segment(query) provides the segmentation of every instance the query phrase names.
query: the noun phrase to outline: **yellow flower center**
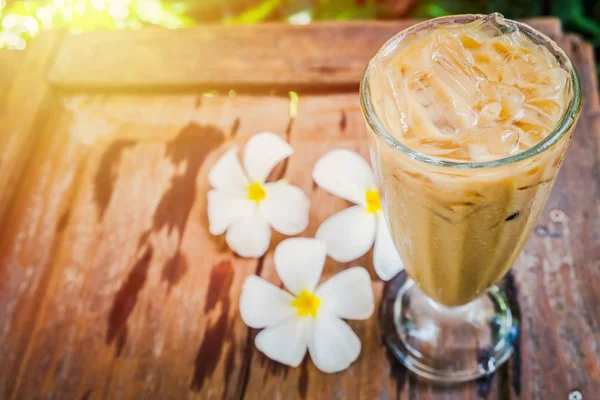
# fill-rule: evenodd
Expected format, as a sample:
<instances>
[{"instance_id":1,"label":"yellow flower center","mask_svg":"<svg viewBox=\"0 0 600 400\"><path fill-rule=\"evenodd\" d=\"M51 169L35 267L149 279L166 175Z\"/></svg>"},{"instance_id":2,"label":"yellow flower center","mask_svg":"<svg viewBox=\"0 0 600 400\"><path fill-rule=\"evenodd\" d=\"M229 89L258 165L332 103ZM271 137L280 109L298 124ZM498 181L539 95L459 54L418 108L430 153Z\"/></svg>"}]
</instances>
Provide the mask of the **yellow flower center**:
<instances>
[{"instance_id":1,"label":"yellow flower center","mask_svg":"<svg viewBox=\"0 0 600 400\"><path fill-rule=\"evenodd\" d=\"M372 190L367 190L365 195L367 212L371 213L375 213L381 209L380 197L378 191L374 189Z\"/></svg>"},{"instance_id":2,"label":"yellow flower center","mask_svg":"<svg viewBox=\"0 0 600 400\"><path fill-rule=\"evenodd\" d=\"M254 201L258 203L266 197L266 193L263 187L260 183L255 182L255 183L250 184L248 187L248 191L247 195L249 199Z\"/></svg>"},{"instance_id":3,"label":"yellow flower center","mask_svg":"<svg viewBox=\"0 0 600 400\"><path fill-rule=\"evenodd\" d=\"M308 291L304 290L294 299L292 300L291 305L297 309L297 316L309 316L316 317L317 312L320 304L320 300L315 295Z\"/></svg>"}]
</instances>

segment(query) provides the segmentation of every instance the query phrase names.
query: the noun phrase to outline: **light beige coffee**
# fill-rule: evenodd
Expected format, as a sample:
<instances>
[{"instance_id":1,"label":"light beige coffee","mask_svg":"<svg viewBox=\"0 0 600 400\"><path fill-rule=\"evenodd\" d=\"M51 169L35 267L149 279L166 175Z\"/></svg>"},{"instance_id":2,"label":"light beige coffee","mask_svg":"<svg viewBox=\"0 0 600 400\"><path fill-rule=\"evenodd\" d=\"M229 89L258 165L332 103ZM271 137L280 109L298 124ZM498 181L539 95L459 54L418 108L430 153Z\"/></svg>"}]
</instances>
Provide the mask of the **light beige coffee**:
<instances>
[{"instance_id":1,"label":"light beige coffee","mask_svg":"<svg viewBox=\"0 0 600 400\"><path fill-rule=\"evenodd\" d=\"M369 81L373 107L386 128L398 142L419 153L455 163L477 163L504 159L532 148L553 131L561 119L573 95L568 72L544 46L537 44L513 23L494 13L466 24L447 24L407 37L394 52L372 67ZM473 300L506 273L521 250L547 198L564 155L569 136L565 135L551 148L527 159L491 168L453 168L424 162L394 149L371 132L372 159L382 184L383 201L393 236L408 273L429 296L446 306L458 306Z\"/></svg>"}]
</instances>

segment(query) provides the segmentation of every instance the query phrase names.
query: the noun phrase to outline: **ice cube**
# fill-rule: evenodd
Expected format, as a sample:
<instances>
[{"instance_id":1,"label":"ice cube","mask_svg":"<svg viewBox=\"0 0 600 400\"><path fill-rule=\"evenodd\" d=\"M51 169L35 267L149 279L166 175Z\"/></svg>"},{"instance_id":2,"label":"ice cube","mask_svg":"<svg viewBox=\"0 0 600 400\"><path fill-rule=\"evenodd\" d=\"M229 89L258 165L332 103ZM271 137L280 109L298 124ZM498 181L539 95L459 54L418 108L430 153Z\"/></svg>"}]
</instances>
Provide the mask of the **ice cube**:
<instances>
[{"instance_id":1,"label":"ice cube","mask_svg":"<svg viewBox=\"0 0 600 400\"><path fill-rule=\"evenodd\" d=\"M433 83L431 76L423 73L413 77L407 82L407 87L412 97L417 108L415 111L424 117L424 119L432 124L443 134L447 135L456 133L459 127L450 119L454 116L451 103L448 102L448 96L444 94L440 86Z\"/></svg>"},{"instance_id":2,"label":"ice cube","mask_svg":"<svg viewBox=\"0 0 600 400\"><path fill-rule=\"evenodd\" d=\"M533 146L542 140L547 132L551 129L554 124L554 121L546 116L536 108L529 105L524 105L523 114L514 122L514 126L522 129L523 133L521 136L522 143L528 148Z\"/></svg>"},{"instance_id":3,"label":"ice cube","mask_svg":"<svg viewBox=\"0 0 600 400\"><path fill-rule=\"evenodd\" d=\"M448 139L440 139L436 140L432 139L420 139L418 142L419 147L423 148L427 147L429 150L427 154L438 155L447 154L460 149L461 145L456 140Z\"/></svg>"},{"instance_id":4,"label":"ice cube","mask_svg":"<svg viewBox=\"0 0 600 400\"><path fill-rule=\"evenodd\" d=\"M385 94L382 99L382 120L387 128L388 128L394 137L398 138L402 136L404 131L407 127L403 126L401 114L399 109L396 105L392 96Z\"/></svg>"},{"instance_id":5,"label":"ice cube","mask_svg":"<svg viewBox=\"0 0 600 400\"><path fill-rule=\"evenodd\" d=\"M555 99L564 95L564 91L568 86L568 74L563 68L553 68L528 74L522 77L522 80L516 83L516 86L525 94L527 101L542 99Z\"/></svg>"},{"instance_id":6,"label":"ice cube","mask_svg":"<svg viewBox=\"0 0 600 400\"><path fill-rule=\"evenodd\" d=\"M536 108L545 115L550 118L555 119L561 115L562 109L561 105L557 101L550 99L551 100L541 99L533 100L528 102L529 105Z\"/></svg>"},{"instance_id":7,"label":"ice cube","mask_svg":"<svg viewBox=\"0 0 600 400\"><path fill-rule=\"evenodd\" d=\"M515 24L505 20L504 16L501 14L496 12L491 14L479 21L475 21L472 29L479 35L489 38L502 36L503 35L512 33L517 31L517 27Z\"/></svg>"},{"instance_id":8,"label":"ice cube","mask_svg":"<svg viewBox=\"0 0 600 400\"><path fill-rule=\"evenodd\" d=\"M472 52L476 50L481 48L483 44L483 42L478 38L465 32L459 36L459 38L463 48L468 50Z\"/></svg>"},{"instance_id":9,"label":"ice cube","mask_svg":"<svg viewBox=\"0 0 600 400\"><path fill-rule=\"evenodd\" d=\"M500 113L502 110L502 104L497 101L493 101L485 104L482 108L479 114L479 124L488 124L499 119Z\"/></svg>"},{"instance_id":10,"label":"ice cube","mask_svg":"<svg viewBox=\"0 0 600 400\"><path fill-rule=\"evenodd\" d=\"M433 56L433 63L432 67L434 80L440 87L441 91L446 97L451 106L449 108L450 113L447 117L456 128L463 129L473 126L477 123L477 116L474 110L479 98L479 85L485 81L485 75L477 68L473 65L473 59L471 55L456 48L453 49L448 46L437 49Z\"/></svg>"},{"instance_id":11,"label":"ice cube","mask_svg":"<svg viewBox=\"0 0 600 400\"><path fill-rule=\"evenodd\" d=\"M500 111L497 118L506 122L510 122L519 116L522 112L523 105L525 100L525 96L517 87L496 82L488 81L481 85L481 99L477 107L482 112L484 111L485 105L491 102L499 102L501 106ZM485 124L486 122L484 115L480 115L480 124Z\"/></svg>"},{"instance_id":12,"label":"ice cube","mask_svg":"<svg viewBox=\"0 0 600 400\"><path fill-rule=\"evenodd\" d=\"M386 107L388 107L390 118L396 118L394 122L397 126L397 131L404 135L411 130L408 128L412 125L410 115L410 108L406 99L408 91L403 71L403 67L401 65L391 64L385 68L387 82L391 90L390 89L391 96L388 96Z\"/></svg>"},{"instance_id":13,"label":"ice cube","mask_svg":"<svg viewBox=\"0 0 600 400\"><path fill-rule=\"evenodd\" d=\"M519 31L514 31L514 32L502 35L497 37L490 41L490 47L495 53L504 58L506 58L510 54L515 51L516 48L519 48L522 41Z\"/></svg>"},{"instance_id":14,"label":"ice cube","mask_svg":"<svg viewBox=\"0 0 600 400\"><path fill-rule=\"evenodd\" d=\"M496 64L495 69L498 75L496 81L499 82L510 85L513 85L521 79L522 71L522 67L518 64L524 61L523 57L524 57L523 53L519 50L515 49L508 54L504 56L504 61ZM494 52L498 57L502 57L501 56Z\"/></svg>"},{"instance_id":15,"label":"ice cube","mask_svg":"<svg viewBox=\"0 0 600 400\"><path fill-rule=\"evenodd\" d=\"M462 58L450 49L439 49L433 56L433 72L443 80L451 89L462 97L466 99L473 99L477 89L478 83L486 78L479 71L474 68L472 58ZM472 100L468 103L474 104Z\"/></svg>"},{"instance_id":16,"label":"ice cube","mask_svg":"<svg viewBox=\"0 0 600 400\"><path fill-rule=\"evenodd\" d=\"M513 68L522 71L524 75L542 70L548 70L553 67L549 64L549 59L541 54L539 53L534 53L523 51L519 52L514 52L510 61Z\"/></svg>"},{"instance_id":17,"label":"ice cube","mask_svg":"<svg viewBox=\"0 0 600 400\"><path fill-rule=\"evenodd\" d=\"M463 141L467 146L472 156L473 151L480 159L493 155L497 160L498 156L505 157L518 152L520 141L520 131L518 128L502 126L490 126L478 130Z\"/></svg>"},{"instance_id":18,"label":"ice cube","mask_svg":"<svg viewBox=\"0 0 600 400\"><path fill-rule=\"evenodd\" d=\"M478 162L483 161L487 161L491 160L495 158L488 150L488 149L485 145L477 144L471 144L467 145L469 156L472 161Z\"/></svg>"},{"instance_id":19,"label":"ice cube","mask_svg":"<svg viewBox=\"0 0 600 400\"><path fill-rule=\"evenodd\" d=\"M503 71L505 64L502 57L496 53L489 50L487 46L471 52L474 62L477 67L485 76L488 80L496 82L502 81L503 77Z\"/></svg>"},{"instance_id":20,"label":"ice cube","mask_svg":"<svg viewBox=\"0 0 600 400\"><path fill-rule=\"evenodd\" d=\"M502 105L502 109L500 113L500 118L510 121L518 117L522 113L523 105L525 100L525 96L520 90L513 86L508 85L498 84L500 87L500 95L499 97Z\"/></svg>"},{"instance_id":21,"label":"ice cube","mask_svg":"<svg viewBox=\"0 0 600 400\"><path fill-rule=\"evenodd\" d=\"M520 136L520 141L521 149L528 149L534 146L541 141L542 141L545 135L545 129L537 125L530 124L524 123L518 123L518 126L522 128L522 132Z\"/></svg>"},{"instance_id":22,"label":"ice cube","mask_svg":"<svg viewBox=\"0 0 600 400\"><path fill-rule=\"evenodd\" d=\"M517 119L521 124L526 123L526 124L535 125L548 129L551 129L554 124L555 119L551 116L547 114L537 107L530 104L524 105L522 114Z\"/></svg>"},{"instance_id":23,"label":"ice cube","mask_svg":"<svg viewBox=\"0 0 600 400\"><path fill-rule=\"evenodd\" d=\"M444 138L440 139L417 139L413 141L411 145L418 151L435 157L448 158L456 160L466 160L470 157L468 153L463 147L461 143L453 138Z\"/></svg>"}]
</instances>

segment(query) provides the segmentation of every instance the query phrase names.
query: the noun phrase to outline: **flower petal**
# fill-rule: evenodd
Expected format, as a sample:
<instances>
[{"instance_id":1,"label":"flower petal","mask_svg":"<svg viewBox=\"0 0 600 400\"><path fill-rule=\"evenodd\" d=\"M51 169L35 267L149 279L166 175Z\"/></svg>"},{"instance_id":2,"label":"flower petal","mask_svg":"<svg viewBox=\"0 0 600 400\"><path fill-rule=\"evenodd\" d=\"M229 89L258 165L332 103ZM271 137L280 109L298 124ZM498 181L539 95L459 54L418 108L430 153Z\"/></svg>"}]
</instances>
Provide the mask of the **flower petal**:
<instances>
[{"instance_id":1,"label":"flower petal","mask_svg":"<svg viewBox=\"0 0 600 400\"><path fill-rule=\"evenodd\" d=\"M381 280L387 281L404 269L404 265L395 246L395 245L385 218L382 213L379 213L377 221L377 231L375 241L373 257L374 270Z\"/></svg>"},{"instance_id":2,"label":"flower petal","mask_svg":"<svg viewBox=\"0 0 600 400\"><path fill-rule=\"evenodd\" d=\"M244 153L244 167L250 178L253 182L264 183L272 169L282 160L290 156L293 152L292 147L284 140L275 134L270 132L264 132L255 135L248 141Z\"/></svg>"},{"instance_id":3,"label":"flower petal","mask_svg":"<svg viewBox=\"0 0 600 400\"><path fill-rule=\"evenodd\" d=\"M328 373L332 373L341 371L345 369L358 358L361 348L361 344L360 340L347 323L332 315L325 313L319 313L309 341L308 346L311 358L319 370Z\"/></svg>"},{"instance_id":4,"label":"flower petal","mask_svg":"<svg viewBox=\"0 0 600 400\"><path fill-rule=\"evenodd\" d=\"M210 170L208 177L210 184L215 188L223 190L233 195L246 197L246 193L248 184L249 183L246 175L242 168L237 156L237 148L234 147L221 156Z\"/></svg>"},{"instance_id":5,"label":"flower petal","mask_svg":"<svg viewBox=\"0 0 600 400\"><path fill-rule=\"evenodd\" d=\"M239 306L242 319L246 325L252 328L262 328L275 325L290 317L295 315L297 311L291 304L293 296L274 285L255 275L250 275L245 279L242 289Z\"/></svg>"},{"instance_id":6,"label":"flower petal","mask_svg":"<svg viewBox=\"0 0 600 400\"><path fill-rule=\"evenodd\" d=\"M271 327L266 328L257 334L255 341L256 348L270 358L287 366L295 367L299 366L305 356L307 348L311 325L311 318L293 318L281 324Z\"/></svg>"},{"instance_id":7,"label":"flower petal","mask_svg":"<svg viewBox=\"0 0 600 400\"><path fill-rule=\"evenodd\" d=\"M368 318L373 314L375 306L374 301L374 297L370 277L366 269L362 267L352 267L337 274L319 286L314 294L321 300L321 307L326 308L330 312L338 317L346 319L363 320Z\"/></svg>"},{"instance_id":8,"label":"flower petal","mask_svg":"<svg viewBox=\"0 0 600 400\"><path fill-rule=\"evenodd\" d=\"M251 213L256 206L254 202L250 200L228 194L227 192L217 189L213 189L208 192L208 201L207 210L209 222L209 230L212 235L218 235L223 234L232 223Z\"/></svg>"},{"instance_id":9,"label":"flower petal","mask_svg":"<svg viewBox=\"0 0 600 400\"><path fill-rule=\"evenodd\" d=\"M327 254L338 262L347 262L358 258L366 253L371 247L375 238L376 226L376 216L367 212L363 206L352 206L333 215L323 222L318 229L316 234L316 238L327 243Z\"/></svg>"},{"instance_id":10,"label":"flower petal","mask_svg":"<svg viewBox=\"0 0 600 400\"><path fill-rule=\"evenodd\" d=\"M275 268L280 278L288 290L296 295L305 290L313 292L321 276L326 257L326 248L324 243L315 239L303 238L293 238L282 241L277 247L274 254L274 260Z\"/></svg>"},{"instance_id":11,"label":"flower petal","mask_svg":"<svg viewBox=\"0 0 600 400\"><path fill-rule=\"evenodd\" d=\"M308 198L300 188L283 183L278 182L274 183L268 183L264 185L266 196L259 204L259 211L272 227L277 231L286 235L296 235L303 231L307 228L309 221L309 214L310 202Z\"/></svg>"},{"instance_id":12,"label":"flower petal","mask_svg":"<svg viewBox=\"0 0 600 400\"><path fill-rule=\"evenodd\" d=\"M365 205L365 191L376 188L372 170L366 160L358 154L352 151L344 149L336 149L325 154L322 158L318 160L313 170L313 179L320 187L333 194L357 204Z\"/></svg>"},{"instance_id":13,"label":"flower petal","mask_svg":"<svg viewBox=\"0 0 600 400\"><path fill-rule=\"evenodd\" d=\"M271 233L271 229L264 218L256 210L243 218L233 223L227 231L226 240L228 246L242 257L261 257L267 250L270 243Z\"/></svg>"}]
</instances>

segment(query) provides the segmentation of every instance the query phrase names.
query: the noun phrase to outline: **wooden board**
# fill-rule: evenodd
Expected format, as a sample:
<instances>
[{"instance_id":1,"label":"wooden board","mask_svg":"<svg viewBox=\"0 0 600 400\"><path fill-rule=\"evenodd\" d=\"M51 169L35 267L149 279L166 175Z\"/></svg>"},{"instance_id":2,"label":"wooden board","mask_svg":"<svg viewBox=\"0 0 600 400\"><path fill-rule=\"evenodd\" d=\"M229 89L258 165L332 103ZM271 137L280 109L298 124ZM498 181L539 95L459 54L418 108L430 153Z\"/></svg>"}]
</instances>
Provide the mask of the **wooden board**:
<instances>
[{"instance_id":1,"label":"wooden board","mask_svg":"<svg viewBox=\"0 0 600 400\"><path fill-rule=\"evenodd\" d=\"M293 87L297 89L308 86L313 90L330 90L334 87L356 88L367 63L377 49L396 33L419 21L413 20L401 20L393 22L377 22L321 23L304 26L271 23L255 26L242 26L232 29L226 26L200 27L177 31L150 29L124 34L117 32L98 32L66 39L49 74L50 82L62 88L106 89L111 88L127 89L152 88L184 89L220 86L269 90L275 87ZM560 22L553 17L524 21L555 38L560 32Z\"/></svg>"},{"instance_id":2,"label":"wooden board","mask_svg":"<svg viewBox=\"0 0 600 400\"><path fill-rule=\"evenodd\" d=\"M1 218L16 186L22 169L31 153L32 143L36 138L35 131L40 130L40 124L44 123L53 104L51 91L45 75L49 62L53 59L54 54L62 35L58 32L51 32L33 41L27 53L17 57L14 52L4 53L0 59L1 65L6 65L6 77L1 78L2 86L7 90L0 94L0 166L2 170L0 181L0 213Z\"/></svg>"},{"instance_id":3,"label":"wooden board","mask_svg":"<svg viewBox=\"0 0 600 400\"><path fill-rule=\"evenodd\" d=\"M16 75L17 75L19 69L24 60L25 52L19 51L14 51L4 50L0 52L0 65L2 68L2 73L0 76L0 99L2 99L12 84Z\"/></svg>"},{"instance_id":4,"label":"wooden board","mask_svg":"<svg viewBox=\"0 0 600 400\"><path fill-rule=\"evenodd\" d=\"M242 281L252 273L279 284L273 266L273 249L284 237L275 234L269 252L261 259L243 259L230 252L222 238L209 235L206 214L207 173L220 154L235 145L242 146L253 133L268 130L278 133L295 147L295 154L276 169L269 179L284 178L304 189L312 201L310 226L301 236L312 237L322 220L348 205L314 185L310 172L317 158L334 147L352 148L368 158L365 129L356 92L361 66L387 37L410 22L259 26L227 30L217 27L172 31L96 33L65 38L44 64L50 67L31 71L37 89L49 79L56 89L47 91L49 112L41 113L37 125L3 137L26 143L9 156L13 187L0 196L5 205L0 222L0 398L165 399L297 399L422 399L563 399L576 389L589 399L600 391L600 190L598 163L600 151L600 108L591 46L575 36L561 34L557 20L546 19L530 23L555 37L572 58L580 74L585 92L584 109L552 196L506 286L517 296L522 329L515 356L491 379L447 388L419 382L391 357L382 343L377 317L351 324L364 345L359 359L346 371L331 375L320 373L308 358L295 370L267 359L252 346L256 331L243 326L237 308ZM355 57L343 74L323 69L319 75L306 66L332 66L340 55L318 43L300 55L294 71L285 62L272 69L260 67L270 60L273 43L283 49L299 40L319 41L331 36L344 43L362 37L345 56ZM323 280L350 265L362 264L371 271L377 301L385 285L374 276L370 253L353 263L341 264L328 259ZM26 101L0 113L0 126L17 126L18 116L30 111ZM217 55L238 56L225 46L245 40L248 58L230 66ZM297 112L291 112L290 98L281 87L302 87ZM199 60L201 37L214 38L211 49ZM249 41L267 32L279 32L276 38ZM193 66L200 62L216 65L210 72ZM28 51L28 58L45 57L40 50ZM280 57L290 62L294 45ZM199 91L218 86L221 94ZM79 56L75 49L94 48Z\"/></svg>"}]
</instances>

